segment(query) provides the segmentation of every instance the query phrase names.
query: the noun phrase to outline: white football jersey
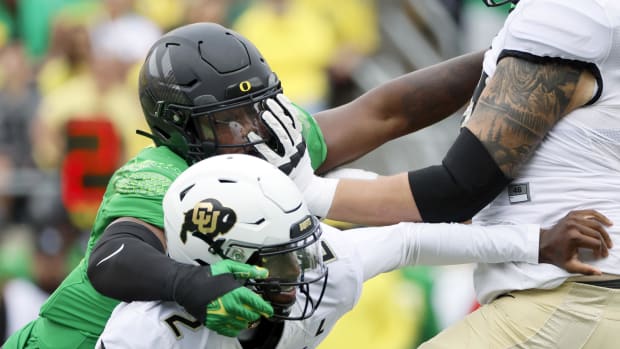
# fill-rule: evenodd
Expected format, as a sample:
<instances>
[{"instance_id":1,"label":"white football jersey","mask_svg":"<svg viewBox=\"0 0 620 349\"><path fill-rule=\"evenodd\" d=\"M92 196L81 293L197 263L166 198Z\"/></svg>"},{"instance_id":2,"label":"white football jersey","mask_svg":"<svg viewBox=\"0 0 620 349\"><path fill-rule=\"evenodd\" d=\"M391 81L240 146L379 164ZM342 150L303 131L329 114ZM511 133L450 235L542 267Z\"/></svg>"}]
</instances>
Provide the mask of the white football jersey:
<instances>
[{"instance_id":1,"label":"white football jersey","mask_svg":"<svg viewBox=\"0 0 620 349\"><path fill-rule=\"evenodd\" d=\"M394 226L353 229L344 231L322 224L323 234L322 238L323 258L328 268L328 281L322 301L313 316L301 321L286 321L277 349L307 349L317 347L326 337L338 320L355 306L360 297L363 282L381 273L391 271L407 265L421 264L432 265L469 263L482 260L493 263L511 260L533 263L537 263L539 230L539 225L515 225L486 227L457 224L402 223ZM177 348L242 349L241 343L235 338L222 336L205 328L175 302L133 302L119 304L113 312L97 344L97 349L144 348ZM302 294L298 292L298 301L292 311L292 315L299 315L305 300ZM310 294L316 299L321 291L322 282L310 285Z\"/></svg>"},{"instance_id":2,"label":"white football jersey","mask_svg":"<svg viewBox=\"0 0 620 349\"><path fill-rule=\"evenodd\" d=\"M483 66L486 74L492 77L499 57L505 54L558 58L588 64L597 78L597 90L590 105L579 108L566 116L549 132L533 156L522 168L518 177L491 203L473 219L476 224L485 224L537 222L544 227L551 226L573 209L597 209L617 224L608 229L614 243L608 258L593 261L591 255L581 254L582 259L606 273L620 274L620 14L620 0L522 0L508 17L503 28L493 40L491 49L486 53ZM474 275L475 288L480 302L487 303L506 291L534 288L555 288L571 275L561 269L549 264L534 265L521 263L479 264Z\"/></svg>"}]
</instances>

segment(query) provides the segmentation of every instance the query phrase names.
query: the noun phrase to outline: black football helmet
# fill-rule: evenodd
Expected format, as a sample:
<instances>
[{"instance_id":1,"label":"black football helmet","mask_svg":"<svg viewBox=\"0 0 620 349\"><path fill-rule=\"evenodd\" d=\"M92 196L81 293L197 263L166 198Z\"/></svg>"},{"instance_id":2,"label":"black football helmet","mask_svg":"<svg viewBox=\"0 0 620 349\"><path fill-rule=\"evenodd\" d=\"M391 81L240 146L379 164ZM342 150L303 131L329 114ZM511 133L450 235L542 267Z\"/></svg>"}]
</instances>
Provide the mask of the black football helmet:
<instances>
[{"instance_id":1,"label":"black football helmet","mask_svg":"<svg viewBox=\"0 0 620 349\"><path fill-rule=\"evenodd\" d=\"M270 139L269 133L261 121L259 116L264 107L262 101L282 92L280 81L255 46L239 34L216 23L195 23L180 27L167 33L152 46L140 71L139 84L139 99L152 134L138 132L153 139L156 145L165 145L191 164L219 153L234 152L252 153L256 142L248 142L247 133L253 131L264 139Z\"/></svg>"}]
</instances>

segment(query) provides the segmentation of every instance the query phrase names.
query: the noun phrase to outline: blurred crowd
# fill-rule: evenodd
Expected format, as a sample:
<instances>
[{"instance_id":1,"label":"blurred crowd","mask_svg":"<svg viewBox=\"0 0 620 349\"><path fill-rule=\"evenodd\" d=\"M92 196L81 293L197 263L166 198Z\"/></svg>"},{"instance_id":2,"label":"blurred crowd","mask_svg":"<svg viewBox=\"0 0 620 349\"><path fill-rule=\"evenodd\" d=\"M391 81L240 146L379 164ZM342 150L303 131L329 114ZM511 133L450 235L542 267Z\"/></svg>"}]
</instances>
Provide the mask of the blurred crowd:
<instances>
[{"instance_id":1,"label":"blurred crowd","mask_svg":"<svg viewBox=\"0 0 620 349\"><path fill-rule=\"evenodd\" d=\"M149 47L161 34L182 24L205 21L216 22L236 30L254 42L283 82L285 95L311 112L338 105L391 78L465 52L484 48L505 14L482 8L481 1L389 0L156 0L0 0L0 341L37 315L39 305L79 261L102 194L113 171L151 141L134 133L136 129L147 130L137 96L137 73ZM471 278L466 269L436 269L417 267L385 275L366 284L360 306L340 323L322 348L357 347L411 348L475 306L473 295L467 293ZM433 131L433 137L420 139L431 152L421 150L416 159L406 147L380 149L355 163L382 174L424 166L440 157L456 135L456 124L450 122ZM443 295L441 289L454 289L454 282L462 285L465 300L454 306L454 291Z\"/></svg>"}]
</instances>

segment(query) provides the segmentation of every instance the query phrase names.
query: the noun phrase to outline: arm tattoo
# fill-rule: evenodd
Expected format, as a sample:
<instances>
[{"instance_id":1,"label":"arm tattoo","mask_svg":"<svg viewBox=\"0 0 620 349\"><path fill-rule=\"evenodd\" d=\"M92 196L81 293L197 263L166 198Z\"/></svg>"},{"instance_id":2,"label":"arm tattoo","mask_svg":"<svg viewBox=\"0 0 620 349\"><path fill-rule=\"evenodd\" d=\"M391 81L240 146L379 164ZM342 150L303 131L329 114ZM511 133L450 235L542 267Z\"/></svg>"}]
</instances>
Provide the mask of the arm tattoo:
<instances>
[{"instance_id":1,"label":"arm tattoo","mask_svg":"<svg viewBox=\"0 0 620 349\"><path fill-rule=\"evenodd\" d=\"M515 58L509 57L501 60L491 81L482 94L471 117L466 126L479 138L507 177L514 178L520 168L531 156L548 132L567 112L582 71L574 66L558 63L537 63Z\"/></svg>"}]
</instances>

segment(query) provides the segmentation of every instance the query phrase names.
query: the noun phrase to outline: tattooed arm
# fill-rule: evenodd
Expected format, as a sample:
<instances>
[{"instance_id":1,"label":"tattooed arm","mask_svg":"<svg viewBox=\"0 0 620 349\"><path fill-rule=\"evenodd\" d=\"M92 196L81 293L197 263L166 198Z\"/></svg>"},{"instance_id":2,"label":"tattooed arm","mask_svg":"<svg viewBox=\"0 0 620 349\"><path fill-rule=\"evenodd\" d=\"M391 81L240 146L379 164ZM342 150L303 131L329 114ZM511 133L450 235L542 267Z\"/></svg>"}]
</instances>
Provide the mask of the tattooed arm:
<instances>
[{"instance_id":1,"label":"tattooed arm","mask_svg":"<svg viewBox=\"0 0 620 349\"><path fill-rule=\"evenodd\" d=\"M481 141L507 177L514 178L523 164L530 158L549 130L564 116L573 110L585 104L592 98L595 87L595 78L588 70L564 63L535 63L522 59L508 57L501 60L492 79L482 93L474 110L465 126Z\"/></svg>"},{"instance_id":2,"label":"tattooed arm","mask_svg":"<svg viewBox=\"0 0 620 349\"><path fill-rule=\"evenodd\" d=\"M520 59L508 57L501 60L494 75L482 93L465 127L471 132L468 145L474 143L476 154L458 148L464 143L455 144L450 151L455 150L456 166L446 165L449 154L441 165L392 176L379 177L375 180L357 180L343 179L339 181L327 217L338 220L368 224L388 224L403 221L465 221L494 198L497 194L517 173L522 164L527 161L550 129L566 114L588 102L592 97L595 86L594 77L586 70L570 64L554 63L535 63ZM486 178L472 163L482 156L488 157L484 169L493 168L498 172L487 177L495 183L488 187ZM453 213L442 213L451 206L456 207ZM416 187L412 178L423 178ZM455 175L455 169L462 172ZM468 180L475 183L462 183Z\"/></svg>"},{"instance_id":3,"label":"tattooed arm","mask_svg":"<svg viewBox=\"0 0 620 349\"><path fill-rule=\"evenodd\" d=\"M410 73L386 83L366 93L355 100L343 106L317 113L315 117L324 136L328 151L326 159L318 172L324 172L344 163L354 160L388 141L426 127L451 115L464 105L469 100L480 76L483 56L482 52L466 54L436 65Z\"/></svg>"}]
</instances>

